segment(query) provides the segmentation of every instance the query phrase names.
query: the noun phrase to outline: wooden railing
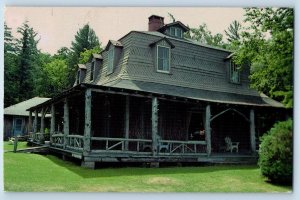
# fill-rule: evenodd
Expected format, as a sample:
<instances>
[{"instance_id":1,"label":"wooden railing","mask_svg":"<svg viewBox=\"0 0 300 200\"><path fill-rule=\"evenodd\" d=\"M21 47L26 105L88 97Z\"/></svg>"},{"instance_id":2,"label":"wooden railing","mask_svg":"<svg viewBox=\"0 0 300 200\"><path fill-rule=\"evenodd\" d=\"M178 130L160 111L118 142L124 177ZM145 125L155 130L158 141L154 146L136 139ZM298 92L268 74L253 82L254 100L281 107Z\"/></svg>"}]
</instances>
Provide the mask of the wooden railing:
<instances>
[{"instance_id":1,"label":"wooden railing","mask_svg":"<svg viewBox=\"0 0 300 200\"><path fill-rule=\"evenodd\" d=\"M206 142L204 141L182 141L164 140L158 140L158 153L161 154L177 155L196 154L207 154L206 147Z\"/></svg>"},{"instance_id":2,"label":"wooden railing","mask_svg":"<svg viewBox=\"0 0 300 200\"><path fill-rule=\"evenodd\" d=\"M66 139L67 139L66 148L69 149L79 151L83 151L83 140L84 136L80 135L68 135Z\"/></svg>"},{"instance_id":3,"label":"wooden railing","mask_svg":"<svg viewBox=\"0 0 300 200\"><path fill-rule=\"evenodd\" d=\"M108 152L117 151L125 151L144 152L151 152L151 150L152 140L146 139L135 139L115 138L111 138L97 137L93 137L91 138L92 144L92 149L94 152L98 150L103 150Z\"/></svg>"},{"instance_id":4,"label":"wooden railing","mask_svg":"<svg viewBox=\"0 0 300 200\"><path fill-rule=\"evenodd\" d=\"M64 144L64 135L61 133L57 133L59 134L52 134L51 138L51 142L50 145L54 147L63 148Z\"/></svg>"},{"instance_id":5,"label":"wooden railing","mask_svg":"<svg viewBox=\"0 0 300 200\"><path fill-rule=\"evenodd\" d=\"M33 141L39 143L43 143L44 141L44 135L46 134L40 133L32 133L31 138L32 136Z\"/></svg>"}]
</instances>

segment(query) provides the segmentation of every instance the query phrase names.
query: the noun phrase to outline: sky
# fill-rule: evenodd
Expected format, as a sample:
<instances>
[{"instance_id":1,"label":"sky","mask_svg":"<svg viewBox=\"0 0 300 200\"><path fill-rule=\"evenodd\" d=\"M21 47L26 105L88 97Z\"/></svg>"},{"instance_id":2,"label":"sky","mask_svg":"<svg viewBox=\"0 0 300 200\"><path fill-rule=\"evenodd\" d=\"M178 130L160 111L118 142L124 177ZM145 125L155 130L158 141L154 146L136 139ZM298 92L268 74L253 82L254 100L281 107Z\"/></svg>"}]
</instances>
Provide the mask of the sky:
<instances>
[{"instance_id":1,"label":"sky","mask_svg":"<svg viewBox=\"0 0 300 200\"><path fill-rule=\"evenodd\" d=\"M107 45L108 39L117 40L132 30L143 31L147 31L148 27L148 17L153 14L161 16L165 18L165 23L171 23L171 18L167 15L170 13L179 21L191 27L198 27L201 23L206 23L213 34L222 33L227 29L232 21L237 20L243 23L243 16L245 12L242 8L229 8L179 7L120 7L5 7L5 20L7 24L12 29L14 37L19 37L16 31L22 24L25 20L29 20L29 24L38 34L39 42L38 46L43 52L47 52L53 55L60 48L64 46L69 47L74 40L76 32L87 23L88 23L95 32L103 46Z\"/></svg>"}]
</instances>

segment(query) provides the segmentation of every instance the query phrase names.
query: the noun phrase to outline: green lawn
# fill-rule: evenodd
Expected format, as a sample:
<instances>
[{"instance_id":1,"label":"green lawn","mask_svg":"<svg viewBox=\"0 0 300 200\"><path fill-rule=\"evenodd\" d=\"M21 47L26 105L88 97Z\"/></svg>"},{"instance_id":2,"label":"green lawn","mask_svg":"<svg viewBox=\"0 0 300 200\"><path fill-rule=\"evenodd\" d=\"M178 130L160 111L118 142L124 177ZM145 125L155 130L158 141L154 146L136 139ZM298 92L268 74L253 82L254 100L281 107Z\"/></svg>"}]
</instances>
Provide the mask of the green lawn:
<instances>
[{"instance_id":1,"label":"green lawn","mask_svg":"<svg viewBox=\"0 0 300 200\"><path fill-rule=\"evenodd\" d=\"M116 168L104 168L93 170L82 168L74 163L63 161L54 156L50 155L44 156L35 154L6 152L4 155L4 185L5 191L73 191L110 192L291 192L291 187L276 186L265 182L256 166L220 166L198 167L180 167L158 168L140 168L136 167Z\"/></svg>"},{"instance_id":2,"label":"green lawn","mask_svg":"<svg viewBox=\"0 0 300 200\"><path fill-rule=\"evenodd\" d=\"M4 150L5 151L13 151L14 145L13 143L9 142L3 142ZM27 148L27 142L18 142L17 149L22 149Z\"/></svg>"}]
</instances>

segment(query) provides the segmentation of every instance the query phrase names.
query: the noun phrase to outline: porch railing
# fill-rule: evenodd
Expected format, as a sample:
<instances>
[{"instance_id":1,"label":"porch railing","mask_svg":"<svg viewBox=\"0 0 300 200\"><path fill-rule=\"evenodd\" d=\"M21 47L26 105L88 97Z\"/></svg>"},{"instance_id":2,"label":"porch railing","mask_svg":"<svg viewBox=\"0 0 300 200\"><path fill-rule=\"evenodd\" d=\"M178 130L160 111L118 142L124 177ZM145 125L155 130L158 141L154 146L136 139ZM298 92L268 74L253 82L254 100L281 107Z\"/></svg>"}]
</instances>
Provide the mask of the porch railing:
<instances>
[{"instance_id":1,"label":"porch railing","mask_svg":"<svg viewBox=\"0 0 300 200\"><path fill-rule=\"evenodd\" d=\"M53 134L51 137L51 146L61 148L63 148L64 144L64 135L61 133L57 133L59 134Z\"/></svg>"},{"instance_id":2,"label":"porch railing","mask_svg":"<svg viewBox=\"0 0 300 200\"><path fill-rule=\"evenodd\" d=\"M31 136L34 142L40 143L44 142L44 135L46 134L42 133L33 133Z\"/></svg>"},{"instance_id":3,"label":"porch railing","mask_svg":"<svg viewBox=\"0 0 300 200\"><path fill-rule=\"evenodd\" d=\"M67 141L66 148L69 149L79 151L83 151L83 140L84 136L80 135L69 135L66 137Z\"/></svg>"},{"instance_id":4,"label":"porch railing","mask_svg":"<svg viewBox=\"0 0 300 200\"><path fill-rule=\"evenodd\" d=\"M105 151L109 152L118 151L120 152L125 151L144 152L151 152L151 150L152 140L146 139L135 139L115 138L96 137L92 137L91 139L92 143L92 151L96 152L97 151Z\"/></svg>"},{"instance_id":5,"label":"porch railing","mask_svg":"<svg viewBox=\"0 0 300 200\"><path fill-rule=\"evenodd\" d=\"M158 140L158 152L159 154L178 155L197 154L207 154L206 145L208 144L204 141L183 141L165 140Z\"/></svg>"}]
</instances>

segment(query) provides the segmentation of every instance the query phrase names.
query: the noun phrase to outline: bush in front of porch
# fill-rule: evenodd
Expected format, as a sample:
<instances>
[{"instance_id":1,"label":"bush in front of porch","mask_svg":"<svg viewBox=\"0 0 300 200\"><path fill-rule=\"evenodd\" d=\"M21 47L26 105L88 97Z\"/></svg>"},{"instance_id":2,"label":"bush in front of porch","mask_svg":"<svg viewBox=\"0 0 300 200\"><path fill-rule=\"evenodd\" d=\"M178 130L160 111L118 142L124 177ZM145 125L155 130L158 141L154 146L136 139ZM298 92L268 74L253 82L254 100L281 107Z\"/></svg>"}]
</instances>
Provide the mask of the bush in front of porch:
<instances>
[{"instance_id":1,"label":"bush in front of porch","mask_svg":"<svg viewBox=\"0 0 300 200\"><path fill-rule=\"evenodd\" d=\"M259 153L259 167L260 165L262 175L268 178L272 182L279 184L285 184L292 185L293 171L293 128L292 123L293 122L290 118L289 120L283 122L279 122L274 125L261 139L261 143Z\"/></svg>"}]
</instances>

